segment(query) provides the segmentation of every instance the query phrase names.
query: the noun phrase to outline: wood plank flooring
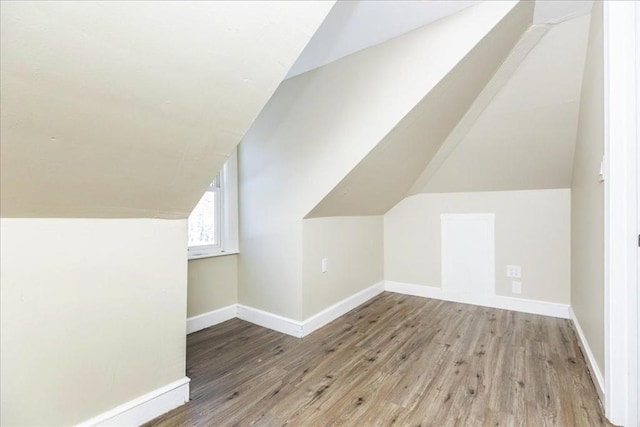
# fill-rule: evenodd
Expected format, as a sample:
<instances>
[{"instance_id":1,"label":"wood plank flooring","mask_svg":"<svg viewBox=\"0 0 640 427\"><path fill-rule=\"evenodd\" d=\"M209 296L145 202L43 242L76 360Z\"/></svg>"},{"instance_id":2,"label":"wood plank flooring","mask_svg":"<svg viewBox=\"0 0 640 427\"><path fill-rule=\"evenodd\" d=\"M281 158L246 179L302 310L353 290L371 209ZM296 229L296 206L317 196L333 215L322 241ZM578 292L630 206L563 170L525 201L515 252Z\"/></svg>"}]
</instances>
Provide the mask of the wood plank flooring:
<instances>
[{"instance_id":1,"label":"wood plank flooring","mask_svg":"<svg viewBox=\"0 0 640 427\"><path fill-rule=\"evenodd\" d=\"M235 319L189 335L187 347L187 374L191 379L191 402L151 422L147 426L391 426L610 426L602 415L595 390L569 321L560 319L389 293L384 293L305 338L294 338Z\"/></svg>"}]
</instances>

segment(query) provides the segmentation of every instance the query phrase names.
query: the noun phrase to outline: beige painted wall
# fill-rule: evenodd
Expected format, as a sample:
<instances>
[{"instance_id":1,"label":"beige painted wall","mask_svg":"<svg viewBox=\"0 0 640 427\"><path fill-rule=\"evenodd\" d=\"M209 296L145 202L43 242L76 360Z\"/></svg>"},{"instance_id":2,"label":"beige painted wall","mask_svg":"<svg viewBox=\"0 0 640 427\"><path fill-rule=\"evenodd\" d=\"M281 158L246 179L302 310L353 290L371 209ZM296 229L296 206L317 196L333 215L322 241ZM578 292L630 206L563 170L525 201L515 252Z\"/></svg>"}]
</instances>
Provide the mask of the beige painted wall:
<instances>
[{"instance_id":1,"label":"beige painted wall","mask_svg":"<svg viewBox=\"0 0 640 427\"><path fill-rule=\"evenodd\" d=\"M188 266L187 309L187 317L191 317L231 305L237 303L237 255L228 255L215 257L190 260Z\"/></svg>"},{"instance_id":2,"label":"beige painted wall","mask_svg":"<svg viewBox=\"0 0 640 427\"><path fill-rule=\"evenodd\" d=\"M186 261L186 220L120 219L4 219L0 221L1 304L0 345L2 406L0 411L2 425L74 425L185 376Z\"/></svg>"},{"instance_id":3,"label":"beige painted wall","mask_svg":"<svg viewBox=\"0 0 640 427\"><path fill-rule=\"evenodd\" d=\"M522 294L516 296L527 299L563 303L570 303L570 190L566 189L522 191L461 193L420 194L406 198L384 216L385 280L437 287L441 287L441 238L440 215L460 213L495 213L496 294L511 296L511 279L505 278L506 265L522 265Z\"/></svg>"},{"instance_id":4,"label":"beige painted wall","mask_svg":"<svg viewBox=\"0 0 640 427\"><path fill-rule=\"evenodd\" d=\"M603 9L602 2L595 2L592 12L580 107L578 130L572 181L572 275L571 304L600 369L604 374L604 192L603 185L599 180L599 171L604 152L604 82Z\"/></svg>"},{"instance_id":5,"label":"beige painted wall","mask_svg":"<svg viewBox=\"0 0 640 427\"><path fill-rule=\"evenodd\" d=\"M367 216L365 217L342 217L307 219L303 224L303 318L307 318L348 297L383 280L384 249L383 244L383 216ZM321 272L321 263L323 258L327 258L328 270L325 274Z\"/></svg>"},{"instance_id":6,"label":"beige painted wall","mask_svg":"<svg viewBox=\"0 0 640 427\"><path fill-rule=\"evenodd\" d=\"M239 196L241 253L239 257L238 294L240 303L302 321L302 219L325 195L329 193L404 116L517 4L507 1L479 5L384 43L359 52L317 69L284 81L259 115L239 146Z\"/></svg>"},{"instance_id":7,"label":"beige painted wall","mask_svg":"<svg viewBox=\"0 0 640 427\"><path fill-rule=\"evenodd\" d=\"M244 198L241 183L240 194L240 245L242 249L238 258L238 302L242 304L296 320L302 320L302 219L291 218L291 213L286 211L286 202L281 199L278 205L269 200L269 194L278 199L277 191L268 194L265 187L262 192L254 193L253 198ZM239 179L243 180L241 171Z\"/></svg>"}]
</instances>

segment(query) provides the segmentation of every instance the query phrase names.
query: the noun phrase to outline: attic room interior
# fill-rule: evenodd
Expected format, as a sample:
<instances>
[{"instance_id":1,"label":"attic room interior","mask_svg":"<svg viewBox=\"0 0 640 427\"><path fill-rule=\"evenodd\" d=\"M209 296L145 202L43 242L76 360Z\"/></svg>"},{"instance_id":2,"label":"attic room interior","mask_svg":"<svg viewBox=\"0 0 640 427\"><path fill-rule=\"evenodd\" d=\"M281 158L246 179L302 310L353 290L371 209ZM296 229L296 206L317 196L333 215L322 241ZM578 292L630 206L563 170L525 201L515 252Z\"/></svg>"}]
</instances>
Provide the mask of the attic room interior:
<instances>
[{"instance_id":1,"label":"attic room interior","mask_svg":"<svg viewBox=\"0 0 640 427\"><path fill-rule=\"evenodd\" d=\"M327 0L323 1L0 1L0 426L219 426L545 425L562 426L640 426L638 163L640 1Z\"/></svg>"}]
</instances>

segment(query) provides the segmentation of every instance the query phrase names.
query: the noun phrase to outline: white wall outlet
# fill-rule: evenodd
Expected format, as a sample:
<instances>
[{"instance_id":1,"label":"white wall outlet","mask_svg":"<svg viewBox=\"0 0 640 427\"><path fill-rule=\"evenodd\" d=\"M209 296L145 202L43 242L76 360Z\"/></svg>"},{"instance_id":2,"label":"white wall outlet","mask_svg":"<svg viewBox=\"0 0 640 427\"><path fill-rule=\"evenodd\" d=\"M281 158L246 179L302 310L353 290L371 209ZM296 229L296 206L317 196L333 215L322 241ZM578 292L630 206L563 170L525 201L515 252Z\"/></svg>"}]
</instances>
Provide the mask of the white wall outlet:
<instances>
[{"instance_id":1,"label":"white wall outlet","mask_svg":"<svg viewBox=\"0 0 640 427\"><path fill-rule=\"evenodd\" d=\"M512 293L515 294L521 294L522 292L522 283L519 281L512 281Z\"/></svg>"},{"instance_id":2,"label":"white wall outlet","mask_svg":"<svg viewBox=\"0 0 640 427\"><path fill-rule=\"evenodd\" d=\"M507 265L506 274L507 277L512 278L521 278L521 266L515 265Z\"/></svg>"},{"instance_id":3,"label":"white wall outlet","mask_svg":"<svg viewBox=\"0 0 640 427\"><path fill-rule=\"evenodd\" d=\"M322 273L326 273L328 270L328 259L326 258L322 258L321 263L321 271Z\"/></svg>"}]
</instances>

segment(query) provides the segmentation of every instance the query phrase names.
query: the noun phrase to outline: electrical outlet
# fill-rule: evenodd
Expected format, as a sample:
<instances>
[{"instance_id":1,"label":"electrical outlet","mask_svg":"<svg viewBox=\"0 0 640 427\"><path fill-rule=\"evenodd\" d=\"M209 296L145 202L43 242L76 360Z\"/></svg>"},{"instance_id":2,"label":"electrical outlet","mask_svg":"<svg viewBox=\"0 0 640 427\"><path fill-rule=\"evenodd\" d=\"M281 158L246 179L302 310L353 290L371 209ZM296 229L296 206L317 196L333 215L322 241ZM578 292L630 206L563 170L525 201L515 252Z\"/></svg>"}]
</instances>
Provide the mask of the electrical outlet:
<instances>
[{"instance_id":1,"label":"electrical outlet","mask_svg":"<svg viewBox=\"0 0 640 427\"><path fill-rule=\"evenodd\" d=\"M507 278L521 278L521 266L517 265L507 265L506 274Z\"/></svg>"},{"instance_id":2,"label":"electrical outlet","mask_svg":"<svg viewBox=\"0 0 640 427\"><path fill-rule=\"evenodd\" d=\"M328 259L326 258L322 258L321 263L321 273L326 273L328 270Z\"/></svg>"},{"instance_id":3,"label":"electrical outlet","mask_svg":"<svg viewBox=\"0 0 640 427\"><path fill-rule=\"evenodd\" d=\"M519 281L512 281L512 293L515 294L521 294L522 292L522 283Z\"/></svg>"}]
</instances>

